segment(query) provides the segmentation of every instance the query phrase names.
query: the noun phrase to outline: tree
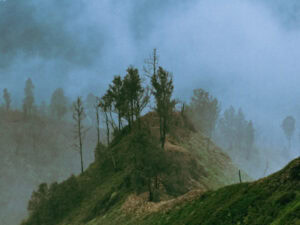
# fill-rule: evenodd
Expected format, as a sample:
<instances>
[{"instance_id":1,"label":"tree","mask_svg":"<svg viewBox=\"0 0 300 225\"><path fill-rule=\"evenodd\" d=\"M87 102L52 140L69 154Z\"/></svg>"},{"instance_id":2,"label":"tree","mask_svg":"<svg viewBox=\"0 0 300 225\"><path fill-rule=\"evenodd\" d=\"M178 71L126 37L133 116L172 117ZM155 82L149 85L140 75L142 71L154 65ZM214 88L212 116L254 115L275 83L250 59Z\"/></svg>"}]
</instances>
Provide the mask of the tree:
<instances>
[{"instance_id":1,"label":"tree","mask_svg":"<svg viewBox=\"0 0 300 225\"><path fill-rule=\"evenodd\" d=\"M142 184L146 184L148 191L149 195L148 200L153 201L159 200L157 195L155 194L159 187L157 181L157 177L162 174L168 172L169 164L167 156L165 151L161 151L161 148L159 147L159 143L151 134L149 127L143 127L143 130L134 133L131 140L130 144L130 148L133 152L133 156L134 172L136 182L140 180ZM138 188L139 183L135 183Z\"/></svg>"},{"instance_id":2,"label":"tree","mask_svg":"<svg viewBox=\"0 0 300 225\"><path fill-rule=\"evenodd\" d=\"M155 109L159 117L160 131L160 135L161 147L164 149L165 142L167 133L169 129L170 121L171 120L173 111L176 104L175 100L171 99L173 91L174 88L173 83L172 75L161 67L159 67L157 75L155 72L151 78L152 89L152 93L155 97L156 105Z\"/></svg>"},{"instance_id":3,"label":"tree","mask_svg":"<svg viewBox=\"0 0 300 225\"><path fill-rule=\"evenodd\" d=\"M104 114L105 119L106 129L107 135L106 133L107 143L108 150L109 150L110 140L110 126L111 126L113 122L111 124L108 115L108 114L111 109L111 96L109 92L107 92L99 101L99 105L98 105L102 110ZM114 168L115 170L116 168L116 162L113 153L110 151L110 154L111 158Z\"/></svg>"},{"instance_id":4,"label":"tree","mask_svg":"<svg viewBox=\"0 0 300 225\"><path fill-rule=\"evenodd\" d=\"M281 125L281 129L282 127L284 134L285 132L286 137L288 140L288 149L292 148L291 147L291 139L293 135L294 134L296 121L294 117L290 116L287 116L283 121Z\"/></svg>"},{"instance_id":5,"label":"tree","mask_svg":"<svg viewBox=\"0 0 300 225\"><path fill-rule=\"evenodd\" d=\"M114 110L118 117L118 129L120 130L122 126L122 118L124 114L124 97L125 99L124 93L124 89L123 85L124 83L121 77L119 76L115 76L113 81L111 85L109 86L112 99L112 102Z\"/></svg>"},{"instance_id":6,"label":"tree","mask_svg":"<svg viewBox=\"0 0 300 225\"><path fill-rule=\"evenodd\" d=\"M80 157L81 167L81 173L83 173L83 142L82 144L83 135L84 131L83 130L84 128L82 123L86 116L81 98L82 97L78 97L76 101L73 104L73 118L76 124L75 123L76 129L76 138L78 139L79 145L78 145Z\"/></svg>"},{"instance_id":7,"label":"tree","mask_svg":"<svg viewBox=\"0 0 300 225\"><path fill-rule=\"evenodd\" d=\"M216 137L219 144L229 149L232 154L237 150L243 153L248 160L255 141L255 132L252 121L247 121L243 112L241 108L237 111L231 106L224 111L223 115L220 119L218 123L217 137Z\"/></svg>"},{"instance_id":8,"label":"tree","mask_svg":"<svg viewBox=\"0 0 300 225\"><path fill-rule=\"evenodd\" d=\"M51 113L53 117L59 119L57 120L61 120L65 114L66 114L68 109L67 108L67 100L64 94L64 92L62 88L57 88L53 93L51 99L50 107Z\"/></svg>"},{"instance_id":9,"label":"tree","mask_svg":"<svg viewBox=\"0 0 300 225\"><path fill-rule=\"evenodd\" d=\"M220 110L219 104L217 99L213 97L206 91L202 89L197 89L193 91L193 95L191 99L190 105L188 110L191 117L195 123L196 128L208 136L209 138L210 139L215 128L216 124L216 122L219 116Z\"/></svg>"},{"instance_id":10,"label":"tree","mask_svg":"<svg viewBox=\"0 0 300 225\"><path fill-rule=\"evenodd\" d=\"M149 57L149 58L145 60L145 64L144 68L143 68L146 75L146 76L151 78L153 75L157 74L158 64L159 57L157 53L157 48L156 50L154 47L153 52Z\"/></svg>"},{"instance_id":11,"label":"tree","mask_svg":"<svg viewBox=\"0 0 300 225\"><path fill-rule=\"evenodd\" d=\"M42 101L40 105L39 110L38 110L40 115L42 116L46 116L48 112L48 107L45 101Z\"/></svg>"},{"instance_id":12,"label":"tree","mask_svg":"<svg viewBox=\"0 0 300 225\"><path fill-rule=\"evenodd\" d=\"M29 77L26 82L24 92L25 96L23 102L23 111L25 116L27 116L32 115L32 114L34 111L34 93L33 95L34 86L31 79Z\"/></svg>"},{"instance_id":13,"label":"tree","mask_svg":"<svg viewBox=\"0 0 300 225\"><path fill-rule=\"evenodd\" d=\"M100 99L93 94L94 93L89 93L87 97L86 96L85 105L86 113L89 118L94 125L95 123L95 127L97 132L97 145L101 144L100 143L100 109L99 107Z\"/></svg>"},{"instance_id":14,"label":"tree","mask_svg":"<svg viewBox=\"0 0 300 225\"><path fill-rule=\"evenodd\" d=\"M125 116L127 119L130 128L131 128L135 120L138 120L139 126L140 124L140 116L143 110L147 105L149 101L149 98L148 89L143 88L141 79L137 68L130 67L127 69L127 73L125 77L123 83L124 81L123 92L125 97L124 100L124 108Z\"/></svg>"},{"instance_id":15,"label":"tree","mask_svg":"<svg viewBox=\"0 0 300 225\"><path fill-rule=\"evenodd\" d=\"M5 88L3 92L3 99L4 97L5 107L6 111L9 111L10 109L11 102L11 98L10 94L6 88Z\"/></svg>"},{"instance_id":16,"label":"tree","mask_svg":"<svg viewBox=\"0 0 300 225\"><path fill-rule=\"evenodd\" d=\"M247 125L246 130L245 140L247 153L246 158L249 159L251 151L253 148L255 137L255 129L254 129L252 121L249 121Z\"/></svg>"}]
</instances>

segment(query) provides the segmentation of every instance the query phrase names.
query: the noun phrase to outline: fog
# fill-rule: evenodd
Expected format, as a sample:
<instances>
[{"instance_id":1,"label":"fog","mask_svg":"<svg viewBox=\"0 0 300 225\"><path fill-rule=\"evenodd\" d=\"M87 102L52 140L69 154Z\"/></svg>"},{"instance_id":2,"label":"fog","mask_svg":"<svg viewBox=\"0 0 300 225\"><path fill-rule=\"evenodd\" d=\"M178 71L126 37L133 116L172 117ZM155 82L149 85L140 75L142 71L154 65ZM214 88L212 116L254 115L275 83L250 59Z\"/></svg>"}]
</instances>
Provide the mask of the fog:
<instances>
[{"instance_id":1,"label":"fog","mask_svg":"<svg viewBox=\"0 0 300 225\"><path fill-rule=\"evenodd\" d=\"M142 70L144 62L154 47L158 49L160 64L174 74L175 97L188 102L194 88L204 88L221 101L223 110L232 105L237 108L242 107L248 119L253 120L257 135L257 145L266 150L259 153L263 160L271 161L269 173L279 169L289 161L300 155L300 101L300 62L300 3L296 0L194 0L187 1L169 0L164 1L154 0L119 1L111 0L77 0L73 1L63 0L42 1L34 0L0 0L0 90L7 88L12 95L12 103L15 108L20 107L23 97L25 81L30 77L35 85L35 97L38 104L43 100L49 101L52 92L58 87L63 87L70 100L79 95L86 96L90 91L99 96L104 93L108 84L116 74L124 75L127 67L132 64ZM297 119L297 127L290 151L286 150L287 141L280 127L282 120L290 114Z\"/></svg>"}]
</instances>

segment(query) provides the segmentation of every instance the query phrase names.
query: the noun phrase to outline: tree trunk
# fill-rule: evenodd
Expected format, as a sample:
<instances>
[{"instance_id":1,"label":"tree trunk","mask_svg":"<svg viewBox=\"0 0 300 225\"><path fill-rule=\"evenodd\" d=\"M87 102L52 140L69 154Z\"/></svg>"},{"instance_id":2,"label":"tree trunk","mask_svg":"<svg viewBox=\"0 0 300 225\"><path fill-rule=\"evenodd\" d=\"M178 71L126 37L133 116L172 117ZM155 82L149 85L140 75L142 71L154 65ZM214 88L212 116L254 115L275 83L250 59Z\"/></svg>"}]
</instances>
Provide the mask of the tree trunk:
<instances>
[{"instance_id":1,"label":"tree trunk","mask_svg":"<svg viewBox=\"0 0 300 225\"><path fill-rule=\"evenodd\" d=\"M148 185L149 197L149 201L152 202L153 200L153 194L152 187L150 186L152 186L151 182L151 178L148 178Z\"/></svg>"},{"instance_id":2,"label":"tree trunk","mask_svg":"<svg viewBox=\"0 0 300 225\"><path fill-rule=\"evenodd\" d=\"M81 168L81 173L83 173L83 159L82 148L82 144L81 129L81 122L79 118L78 121L78 132L79 144L80 152Z\"/></svg>"},{"instance_id":3,"label":"tree trunk","mask_svg":"<svg viewBox=\"0 0 300 225\"><path fill-rule=\"evenodd\" d=\"M96 105L97 109L96 107L96 112L97 126L97 145L101 144L100 143L100 125L99 110L97 106Z\"/></svg>"}]
</instances>

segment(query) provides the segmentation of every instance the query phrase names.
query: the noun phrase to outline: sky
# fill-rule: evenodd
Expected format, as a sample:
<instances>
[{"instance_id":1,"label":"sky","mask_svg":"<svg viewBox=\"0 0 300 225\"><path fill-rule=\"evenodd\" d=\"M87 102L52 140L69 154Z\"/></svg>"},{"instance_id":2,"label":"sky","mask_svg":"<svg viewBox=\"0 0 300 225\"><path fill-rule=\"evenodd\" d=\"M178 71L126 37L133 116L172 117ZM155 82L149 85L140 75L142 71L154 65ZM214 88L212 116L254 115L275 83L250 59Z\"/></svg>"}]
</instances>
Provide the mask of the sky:
<instances>
[{"instance_id":1,"label":"sky","mask_svg":"<svg viewBox=\"0 0 300 225\"><path fill-rule=\"evenodd\" d=\"M186 1L172 0L161 1L157 0L133 0L129 1L105 0L55 0L49 1L27 0L0 0L0 89L7 88L12 94L14 104L21 104L25 79L31 78L35 86L35 95L37 102L48 99L56 88L63 87L70 99L80 95L86 96L90 92L100 96L104 92L115 74L125 75L126 69L129 65L134 65L142 71L144 60L150 55L153 48L157 48L160 58L160 64L174 75L175 97L185 100L189 99L194 88L202 88L207 90L221 101L223 110L229 106L242 107L248 119L254 120L257 131L266 135L269 142L281 143L285 141L279 125L285 116L290 115L300 119L300 108L298 100L300 96L300 62L300 29L299 0L190 0ZM291 154L295 156L299 152L296 148Z\"/></svg>"}]
</instances>

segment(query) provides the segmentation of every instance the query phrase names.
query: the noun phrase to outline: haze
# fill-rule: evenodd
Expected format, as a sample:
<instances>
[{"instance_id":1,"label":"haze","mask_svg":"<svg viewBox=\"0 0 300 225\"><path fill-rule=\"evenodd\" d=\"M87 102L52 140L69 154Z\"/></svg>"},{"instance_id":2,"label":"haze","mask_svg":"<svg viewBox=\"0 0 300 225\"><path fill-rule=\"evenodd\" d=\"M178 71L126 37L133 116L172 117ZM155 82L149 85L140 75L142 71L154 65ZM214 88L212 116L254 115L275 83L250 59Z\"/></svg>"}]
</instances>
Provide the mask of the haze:
<instances>
[{"instance_id":1,"label":"haze","mask_svg":"<svg viewBox=\"0 0 300 225\"><path fill-rule=\"evenodd\" d=\"M266 149L261 155L264 161L269 159L271 166L270 173L281 168L289 161L300 155L300 87L300 2L296 0L192 0L188 1L168 0L164 1L154 0L119 1L113 0L76 0L72 1L64 0L41 1L35 0L0 0L0 90L7 88L12 95L12 108L21 108L25 82L30 77L35 85L35 97L38 104L44 100L48 102L54 90L59 87L63 88L67 96L72 100L78 95L85 96L92 91L97 97L103 94L115 74L124 75L127 67L132 64L142 70L145 60L154 48L158 49L160 64L174 74L175 97L188 102L194 88L202 88L208 91L222 102L222 111L232 105L237 108L241 107L249 120L253 121L257 136L256 144ZM280 126L284 117L294 115L298 127L293 138L292 150L287 150L287 142ZM256 173L252 167L252 176L262 177L261 171Z\"/></svg>"}]
</instances>

